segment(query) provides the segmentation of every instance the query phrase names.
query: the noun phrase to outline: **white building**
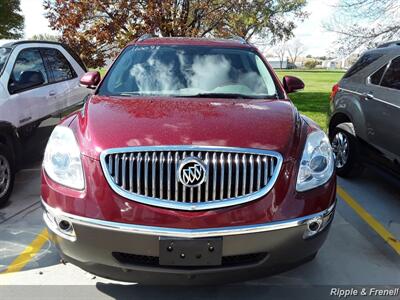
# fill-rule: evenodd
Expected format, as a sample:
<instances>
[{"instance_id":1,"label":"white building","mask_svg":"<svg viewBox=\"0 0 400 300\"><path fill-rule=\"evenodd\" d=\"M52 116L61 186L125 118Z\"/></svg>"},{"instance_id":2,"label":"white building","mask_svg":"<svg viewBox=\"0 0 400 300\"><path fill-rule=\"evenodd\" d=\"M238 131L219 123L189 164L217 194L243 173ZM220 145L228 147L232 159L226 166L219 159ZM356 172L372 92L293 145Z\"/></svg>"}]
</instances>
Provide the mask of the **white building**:
<instances>
[{"instance_id":1,"label":"white building","mask_svg":"<svg viewBox=\"0 0 400 300\"><path fill-rule=\"evenodd\" d=\"M351 67L355 62L358 58L359 55L354 53L345 57L332 59L328 60L322 61L322 68L333 69L347 69Z\"/></svg>"},{"instance_id":2,"label":"white building","mask_svg":"<svg viewBox=\"0 0 400 300\"><path fill-rule=\"evenodd\" d=\"M281 59L278 57L266 57L267 61L268 61L272 68L277 69L281 69L279 68L286 69L288 68L288 60L286 59L285 58L282 62Z\"/></svg>"},{"instance_id":3,"label":"white building","mask_svg":"<svg viewBox=\"0 0 400 300\"><path fill-rule=\"evenodd\" d=\"M326 60L322 61L321 67L323 68L330 69L337 69L341 68L340 65L340 59L333 59L329 60Z\"/></svg>"}]
</instances>

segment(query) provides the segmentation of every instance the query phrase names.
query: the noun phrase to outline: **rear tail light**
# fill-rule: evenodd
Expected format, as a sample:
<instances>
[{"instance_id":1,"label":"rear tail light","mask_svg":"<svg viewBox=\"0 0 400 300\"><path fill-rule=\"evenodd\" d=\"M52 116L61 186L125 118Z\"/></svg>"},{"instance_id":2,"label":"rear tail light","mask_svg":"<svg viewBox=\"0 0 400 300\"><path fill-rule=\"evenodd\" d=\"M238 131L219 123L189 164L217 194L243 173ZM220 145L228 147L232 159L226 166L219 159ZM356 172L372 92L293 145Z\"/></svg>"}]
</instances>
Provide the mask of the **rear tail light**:
<instances>
[{"instance_id":1,"label":"rear tail light","mask_svg":"<svg viewBox=\"0 0 400 300\"><path fill-rule=\"evenodd\" d=\"M335 84L332 88L332 91L330 95L330 101L334 101L333 100L339 90L339 84Z\"/></svg>"}]
</instances>

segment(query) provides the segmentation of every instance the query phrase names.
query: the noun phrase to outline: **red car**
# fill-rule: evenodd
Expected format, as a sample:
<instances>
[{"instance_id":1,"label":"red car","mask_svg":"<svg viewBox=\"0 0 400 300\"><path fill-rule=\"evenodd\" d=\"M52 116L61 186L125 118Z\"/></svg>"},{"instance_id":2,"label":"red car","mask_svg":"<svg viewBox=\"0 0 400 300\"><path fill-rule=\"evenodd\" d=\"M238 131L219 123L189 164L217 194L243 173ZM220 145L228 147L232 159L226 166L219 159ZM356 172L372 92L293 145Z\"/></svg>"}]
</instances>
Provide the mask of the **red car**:
<instances>
[{"instance_id":1,"label":"red car","mask_svg":"<svg viewBox=\"0 0 400 300\"><path fill-rule=\"evenodd\" d=\"M181 38L156 38L145 36L126 46L100 83L100 73L88 72L80 83L96 90L87 100L82 110L66 118L52 133L45 152L41 187L45 220L52 239L64 259L92 273L117 280L164 284L203 284L235 281L278 272L314 258L324 241L334 214L336 199L336 184L333 155L327 136L312 120L300 115L286 94L304 88L302 81L294 77L285 76L282 84L259 51L253 46L239 39L225 40Z\"/></svg>"}]
</instances>

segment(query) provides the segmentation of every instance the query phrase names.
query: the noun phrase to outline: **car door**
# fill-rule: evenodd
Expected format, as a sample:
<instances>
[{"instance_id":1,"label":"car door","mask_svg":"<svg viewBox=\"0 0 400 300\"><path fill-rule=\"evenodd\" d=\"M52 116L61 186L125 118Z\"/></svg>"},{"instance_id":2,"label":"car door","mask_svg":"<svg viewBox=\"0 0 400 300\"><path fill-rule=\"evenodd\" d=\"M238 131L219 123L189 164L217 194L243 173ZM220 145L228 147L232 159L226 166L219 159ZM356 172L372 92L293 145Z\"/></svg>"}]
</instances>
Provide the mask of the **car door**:
<instances>
[{"instance_id":1,"label":"car door","mask_svg":"<svg viewBox=\"0 0 400 300\"><path fill-rule=\"evenodd\" d=\"M400 56L390 61L387 65L383 66L369 77L368 91L364 96L365 107L367 108L365 112L367 117L368 126L372 129L371 138L372 143L384 152L391 158L395 158L400 159L400 83Z\"/></svg>"},{"instance_id":2,"label":"car door","mask_svg":"<svg viewBox=\"0 0 400 300\"><path fill-rule=\"evenodd\" d=\"M42 54L46 63L47 68L50 73L50 81L52 85L55 96L54 103L54 112L61 112L72 105L71 92L71 88L69 82L74 80L78 78L77 74L63 54L62 55L61 51L55 48L42 48L41 51Z\"/></svg>"},{"instance_id":3,"label":"car door","mask_svg":"<svg viewBox=\"0 0 400 300\"><path fill-rule=\"evenodd\" d=\"M49 114L52 110L48 107L48 103L51 103L54 98L51 86L49 84L49 74L45 67L43 59L38 48L25 48L20 50L14 62L13 67L8 80L8 84L7 88L10 95L9 101L13 108L10 110L18 114L16 127L20 127L40 119Z\"/></svg>"}]
</instances>

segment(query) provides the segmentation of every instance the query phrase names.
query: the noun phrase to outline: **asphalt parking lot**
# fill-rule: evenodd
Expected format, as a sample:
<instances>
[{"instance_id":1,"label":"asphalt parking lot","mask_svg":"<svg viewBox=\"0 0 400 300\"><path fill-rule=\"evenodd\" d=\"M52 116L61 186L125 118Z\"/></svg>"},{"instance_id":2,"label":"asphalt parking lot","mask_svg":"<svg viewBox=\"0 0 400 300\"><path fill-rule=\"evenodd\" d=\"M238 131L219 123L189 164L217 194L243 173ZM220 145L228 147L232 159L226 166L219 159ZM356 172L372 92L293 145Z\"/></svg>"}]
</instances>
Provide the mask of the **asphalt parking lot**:
<instances>
[{"instance_id":1,"label":"asphalt parking lot","mask_svg":"<svg viewBox=\"0 0 400 300\"><path fill-rule=\"evenodd\" d=\"M400 285L400 181L378 170L369 168L358 178L350 181L338 179L338 203L335 218L328 238L315 260L290 271L266 278L234 284L240 291L240 287L272 286L377 285ZM48 135L52 128L50 122L39 128L33 139L25 149L24 169L18 173L13 195L8 206L0 210L0 285L85 285L88 293L92 295L101 295L105 298L117 298L118 291L124 290L127 284L108 280L89 274L70 264L61 263L56 250L47 239L47 232L44 225L40 203L40 175L41 155ZM157 294L157 289L152 288L151 295Z\"/></svg>"}]
</instances>

